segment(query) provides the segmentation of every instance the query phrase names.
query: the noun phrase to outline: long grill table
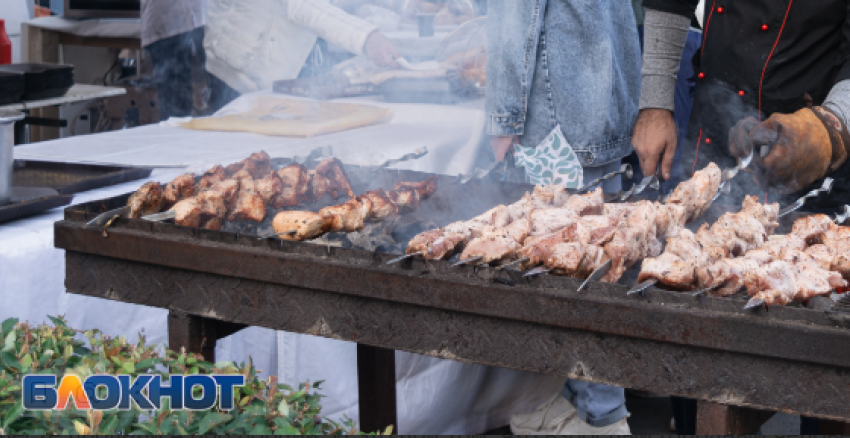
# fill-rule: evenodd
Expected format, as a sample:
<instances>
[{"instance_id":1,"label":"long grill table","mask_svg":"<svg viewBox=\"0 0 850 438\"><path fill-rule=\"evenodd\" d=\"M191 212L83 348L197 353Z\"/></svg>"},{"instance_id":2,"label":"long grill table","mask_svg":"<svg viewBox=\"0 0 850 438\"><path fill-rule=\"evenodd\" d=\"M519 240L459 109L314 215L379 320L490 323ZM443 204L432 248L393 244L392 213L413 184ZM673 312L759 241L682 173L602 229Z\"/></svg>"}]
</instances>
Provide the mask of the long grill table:
<instances>
[{"instance_id":1,"label":"long grill table","mask_svg":"<svg viewBox=\"0 0 850 438\"><path fill-rule=\"evenodd\" d=\"M72 293L168 309L170 348L185 347L212 359L215 341L248 325L357 342L362 428L370 432L396 423L393 349L442 358L547 374L699 399L699 433L753 433L768 411L781 411L843 422L850 419L850 315L809 309L772 307L769 311L742 311L743 299L700 298L653 288L640 298L626 297L627 285L596 283L578 293L579 280L545 275L526 282L518 273L471 267L451 268L450 263L412 260L388 267L385 262L397 255L300 242L286 242L222 231L197 230L170 224L119 219L107 231L85 228L85 222L101 211L125 204L126 196L68 208L64 221L55 224L55 245L66 250L66 289ZM825 422L835 433L846 431L841 423Z\"/></svg>"}]
</instances>

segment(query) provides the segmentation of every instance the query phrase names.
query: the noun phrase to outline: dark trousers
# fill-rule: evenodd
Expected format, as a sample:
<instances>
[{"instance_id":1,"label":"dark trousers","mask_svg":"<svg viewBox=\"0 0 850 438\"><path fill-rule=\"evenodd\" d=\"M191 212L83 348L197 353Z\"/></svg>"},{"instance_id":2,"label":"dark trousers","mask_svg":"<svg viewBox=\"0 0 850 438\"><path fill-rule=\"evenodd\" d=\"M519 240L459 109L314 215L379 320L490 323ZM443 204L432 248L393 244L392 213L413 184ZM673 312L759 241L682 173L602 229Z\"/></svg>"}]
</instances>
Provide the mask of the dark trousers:
<instances>
[{"instance_id":1,"label":"dark trousers","mask_svg":"<svg viewBox=\"0 0 850 438\"><path fill-rule=\"evenodd\" d=\"M203 48L204 30L202 26L195 30L157 41L145 47L151 55L154 68L154 76L158 91L161 116L160 120L166 120L171 117L185 117L192 116L195 108L194 101L192 73L193 64L203 66L205 62L205 53Z\"/></svg>"}]
</instances>

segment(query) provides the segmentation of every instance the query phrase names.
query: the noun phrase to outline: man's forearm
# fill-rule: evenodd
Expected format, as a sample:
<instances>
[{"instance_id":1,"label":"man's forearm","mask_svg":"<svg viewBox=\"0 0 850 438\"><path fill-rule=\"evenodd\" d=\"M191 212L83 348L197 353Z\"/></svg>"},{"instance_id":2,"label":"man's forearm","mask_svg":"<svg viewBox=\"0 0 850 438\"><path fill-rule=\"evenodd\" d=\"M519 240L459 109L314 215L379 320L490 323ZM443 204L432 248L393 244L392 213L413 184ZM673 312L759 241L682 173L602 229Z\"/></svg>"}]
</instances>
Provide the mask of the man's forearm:
<instances>
[{"instance_id":1,"label":"man's forearm","mask_svg":"<svg viewBox=\"0 0 850 438\"><path fill-rule=\"evenodd\" d=\"M823 106L827 107L835 113L847 125L850 114L850 80L844 80L834 85L823 104Z\"/></svg>"},{"instance_id":2,"label":"man's forearm","mask_svg":"<svg viewBox=\"0 0 850 438\"><path fill-rule=\"evenodd\" d=\"M675 87L682 57L690 25L690 20L680 15L647 9L644 27L644 49L642 73L642 85L639 109L655 108L659 109L674 110Z\"/></svg>"}]
</instances>

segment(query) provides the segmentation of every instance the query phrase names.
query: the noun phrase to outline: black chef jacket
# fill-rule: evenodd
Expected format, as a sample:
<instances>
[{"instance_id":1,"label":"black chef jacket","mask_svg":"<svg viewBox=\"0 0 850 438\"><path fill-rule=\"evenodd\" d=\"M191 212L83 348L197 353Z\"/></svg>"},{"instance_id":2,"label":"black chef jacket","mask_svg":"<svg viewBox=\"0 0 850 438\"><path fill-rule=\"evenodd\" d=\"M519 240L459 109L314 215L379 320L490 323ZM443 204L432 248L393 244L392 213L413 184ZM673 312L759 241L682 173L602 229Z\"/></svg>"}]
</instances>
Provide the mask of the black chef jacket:
<instances>
[{"instance_id":1,"label":"black chef jacket","mask_svg":"<svg viewBox=\"0 0 850 438\"><path fill-rule=\"evenodd\" d=\"M703 167L713 160L724 169L735 164L728 152L727 143L729 130L741 119L750 116L763 120L775 113L792 113L806 106L806 94L817 106L824 101L833 85L850 77L850 0L706 0L703 21L703 46L693 59L696 77L695 99L685 152L686 172ZM642 0L645 7L691 18L698 4L698 0ZM836 189L826 204L850 203L850 165L835 171ZM746 174L735 179L746 193L756 193L760 191Z\"/></svg>"}]
</instances>

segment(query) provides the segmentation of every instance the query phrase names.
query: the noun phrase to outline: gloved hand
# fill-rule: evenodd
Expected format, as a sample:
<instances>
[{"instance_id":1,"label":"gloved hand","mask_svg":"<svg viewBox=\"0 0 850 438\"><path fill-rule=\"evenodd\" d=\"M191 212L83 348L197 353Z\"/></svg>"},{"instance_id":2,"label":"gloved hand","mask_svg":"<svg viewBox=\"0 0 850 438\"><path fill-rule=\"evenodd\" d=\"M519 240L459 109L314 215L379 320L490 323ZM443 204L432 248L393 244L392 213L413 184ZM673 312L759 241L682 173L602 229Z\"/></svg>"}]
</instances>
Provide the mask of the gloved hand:
<instances>
[{"instance_id":1,"label":"gloved hand","mask_svg":"<svg viewBox=\"0 0 850 438\"><path fill-rule=\"evenodd\" d=\"M815 107L800 110L793 114L775 114L761 124L752 118L742 119L729 132L729 149L731 154L739 158L744 158L752 152L754 156L752 162L746 171L752 173L755 180L762 188L784 194L795 193L840 167L847 159L846 147L850 148L850 140L843 122L832 111L824 107Z\"/></svg>"}]
</instances>

